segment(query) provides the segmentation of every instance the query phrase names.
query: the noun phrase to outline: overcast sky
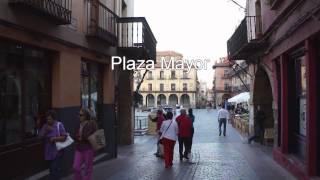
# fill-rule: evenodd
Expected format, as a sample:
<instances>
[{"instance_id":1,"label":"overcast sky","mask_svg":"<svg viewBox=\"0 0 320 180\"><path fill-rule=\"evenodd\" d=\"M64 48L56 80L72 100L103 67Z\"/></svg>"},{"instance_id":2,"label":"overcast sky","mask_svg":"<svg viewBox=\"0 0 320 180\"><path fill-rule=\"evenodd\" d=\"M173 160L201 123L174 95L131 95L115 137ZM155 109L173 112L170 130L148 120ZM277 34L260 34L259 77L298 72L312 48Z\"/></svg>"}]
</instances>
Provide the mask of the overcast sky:
<instances>
[{"instance_id":1,"label":"overcast sky","mask_svg":"<svg viewBox=\"0 0 320 180\"><path fill-rule=\"evenodd\" d=\"M166 50L172 50L183 54L185 59L210 59L211 61L210 68L214 61L227 55L227 41L231 36L244 17L244 10L240 8L229 0L134 0L135 5L134 14L136 16L145 16L158 42L157 47L157 51ZM212 67L208 70L199 72L198 75L199 79L208 82L208 87L212 87L213 73ZM245 8L245 0L235 0Z\"/></svg>"}]
</instances>

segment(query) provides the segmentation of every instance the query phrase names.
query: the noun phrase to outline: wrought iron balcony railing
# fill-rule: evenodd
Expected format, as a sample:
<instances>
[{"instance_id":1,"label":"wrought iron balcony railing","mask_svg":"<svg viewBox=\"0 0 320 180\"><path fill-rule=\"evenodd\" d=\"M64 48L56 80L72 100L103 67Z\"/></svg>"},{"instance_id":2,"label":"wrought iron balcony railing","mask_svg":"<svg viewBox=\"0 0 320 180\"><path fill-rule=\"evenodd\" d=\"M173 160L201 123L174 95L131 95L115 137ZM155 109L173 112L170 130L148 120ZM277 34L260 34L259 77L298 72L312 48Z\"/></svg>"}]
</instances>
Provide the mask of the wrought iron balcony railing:
<instances>
[{"instance_id":1,"label":"wrought iron balcony railing","mask_svg":"<svg viewBox=\"0 0 320 180\"><path fill-rule=\"evenodd\" d=\"M103 40L107 42L112 46L117 46L124 54L130 58L135 59L151 59L155 60L156 56L156 40L145 18L143 17L119 17L111 10L102 3L98 1L92 0L87 0L87 26L88 36L98 38Z\"/></svg>"},{"instance_id":2,"label":"wrought iron balcony railing","mask_svg":"<svg viewBox=\"0 0 320 180\"><path fill-rule=\"evenodd\" d=\"M88 36L98 38L103 40L107 42L112 46L116 46L118 42L117 35L117 20L118 18L116 14L99 1L88 0L87 5L87 32Z\"/></svg>"},{"instance_id":3,"label":"wrought iron balcony railing","mask_svg":"<svg viewBox=\"0 0 320 180\"><path fill-rule=\"evenodd\" d=\"M9 0L9 4L13 6L14 7L20 7L24 9L29 9L42 16L49 18L55 23L60 25L65 24L70 24L71 22L71 16L72 0Z\"/></svg>"},{"instance_id":4,"label":"wrought iron balcony railing","mask_svg":"<svg viewBox=\"0 0 320 180\"><path fill-rule=\"evenodd\" d=\"M231 37L227 42L228 54L230 60L247 60L264 47L266 46L266 41L265 43L262 39L261 41L262 32L262 28L261 17L259 16L248 16L244 18L239 26Z\"/></svg>"},{"instance_id":5,"label":"wrought iron balcony railing","mask_svg":"<svg viewBox=\"0 0 320 180\"><path fill-rule=\"evenodd\" d=\"M154 60L156 60L156 44L157 42L145 18L143 17L124 17L118 19L118 22L121 34L121 38L119 40L119 47L134 58L141 58L145 59L146 58Z\"/></svg>"}]
</instances>

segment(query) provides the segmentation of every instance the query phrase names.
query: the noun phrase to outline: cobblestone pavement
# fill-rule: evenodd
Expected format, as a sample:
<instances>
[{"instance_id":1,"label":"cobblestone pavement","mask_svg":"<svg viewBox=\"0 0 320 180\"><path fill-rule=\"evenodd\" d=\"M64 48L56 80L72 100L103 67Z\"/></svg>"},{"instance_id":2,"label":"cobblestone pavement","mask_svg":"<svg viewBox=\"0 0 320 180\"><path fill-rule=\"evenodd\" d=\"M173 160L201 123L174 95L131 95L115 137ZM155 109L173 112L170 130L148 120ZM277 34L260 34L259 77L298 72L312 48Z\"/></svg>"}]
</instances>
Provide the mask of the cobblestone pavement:
<instances>
[{"instance_id":1,"label":"cobblestone pavement","mask_svg":"<svg viewBox=\"0 0 320 180\"><path fill-rule=\"evenodd\" d=\"M115 180L147 180L151 179L178 180L187 180L191 179L200 180L259 180L275 180L296 179L285 170L273 161L271 153L271 148L259 146L255 144L251 145L247 144L245 140L231 126L227 126L227 136L218 137L218 126L215 110L195 110L195 132L192 149L191 159L188 161L184 160L181 163L178 157L178 145L176 142L174 160L172 169L165 169L163 160L155 157L153 154L156 149L155 145L156 139L152 136L143 136L135 138L135 144L130 146L119 147L118 158L97 164L94 168L94 180L104 180L108 179ZM73 179L71 175L63 180Z\"/></svg>"}]
</instances>

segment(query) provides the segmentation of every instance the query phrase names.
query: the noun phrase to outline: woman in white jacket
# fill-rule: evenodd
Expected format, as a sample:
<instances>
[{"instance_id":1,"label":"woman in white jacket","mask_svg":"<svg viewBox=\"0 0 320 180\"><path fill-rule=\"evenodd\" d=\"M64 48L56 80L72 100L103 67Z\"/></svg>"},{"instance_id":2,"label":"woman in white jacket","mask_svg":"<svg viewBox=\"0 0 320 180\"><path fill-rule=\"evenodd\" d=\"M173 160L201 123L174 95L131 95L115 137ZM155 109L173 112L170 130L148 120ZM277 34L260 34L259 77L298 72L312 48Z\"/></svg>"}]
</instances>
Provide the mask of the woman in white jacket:
<instances>
[{"instance_id":1,"label":"woman in white jacket","mask_svg":"<svg viewBox=\"0 0 320 180\"><path fill-rule=\"evenodd\" d=\"M165 168L168 168L172 166L173 157L175 142L177 141L178 137L178 126L175 120L173 120L173 116L172 112L168 112L166 116L167 116L167 120L163 121L163 122L160 129L161 134L160 141L163 143L164 147L164 154L165 164Z\"/></svg>"}]
</instances>

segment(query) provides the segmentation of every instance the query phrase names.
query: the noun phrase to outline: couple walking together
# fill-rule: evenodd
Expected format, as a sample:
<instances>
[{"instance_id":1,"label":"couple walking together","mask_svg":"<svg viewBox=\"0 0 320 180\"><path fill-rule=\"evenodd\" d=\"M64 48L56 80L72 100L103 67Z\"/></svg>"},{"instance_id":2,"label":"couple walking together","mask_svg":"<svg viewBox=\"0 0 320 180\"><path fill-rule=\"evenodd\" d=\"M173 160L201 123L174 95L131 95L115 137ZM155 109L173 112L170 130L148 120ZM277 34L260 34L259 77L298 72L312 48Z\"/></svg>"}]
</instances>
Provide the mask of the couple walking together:
<instances>
[{"instance_id":1,"label":"couple walking together","mask_svg":"<svg viewBox=\"0 0 320 180\"><path fill-rule=\"evenodd\" d=\"M189 159L188 154L191 153L192 139L194 131L193 124L194 120L194 116L192 110L193 109L189 109L189 115L186 114L186 111L187 110L183 109L179 112L181 113L174 121L172 112L168 112L166 116L167 119L162 122L159 130L160 134L160 143L161 141L164 147L164 151L165 167L168 168L172 166L175 142L178 140L179 144L179 151L180 159L182 162L183 158Z\"/></svg>"}]
</instances>

